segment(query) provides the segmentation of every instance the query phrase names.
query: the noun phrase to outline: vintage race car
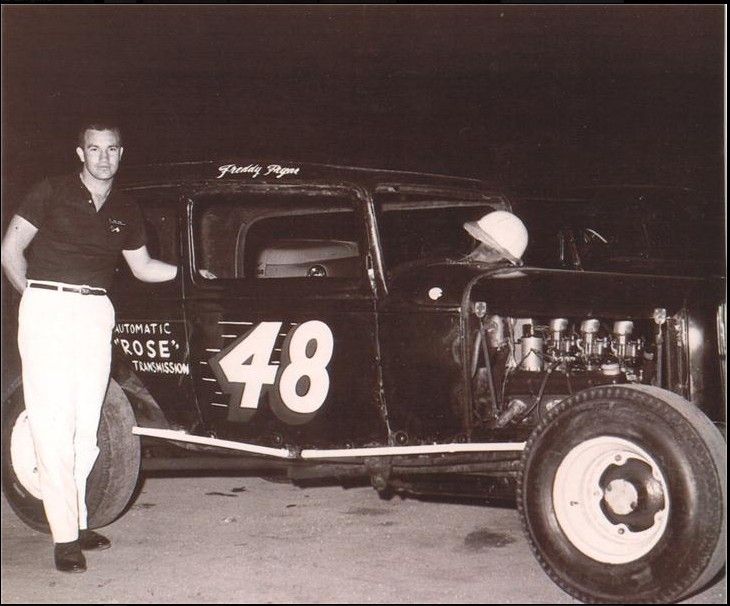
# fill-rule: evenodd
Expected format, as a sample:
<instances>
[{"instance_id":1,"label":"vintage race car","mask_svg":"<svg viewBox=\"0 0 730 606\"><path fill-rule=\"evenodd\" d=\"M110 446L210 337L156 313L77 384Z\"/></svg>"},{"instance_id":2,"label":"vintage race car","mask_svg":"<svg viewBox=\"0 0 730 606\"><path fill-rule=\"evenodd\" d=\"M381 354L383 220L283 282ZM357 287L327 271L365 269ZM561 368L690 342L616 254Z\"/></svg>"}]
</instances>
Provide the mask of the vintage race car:
<instances>
[{"instance_id":1,"label":"vintage race car","mask_svg":"<svg viewBox=\"0 0 730 606\"><path fill-rule=\"evenodd\" d=\"M516 499L527 536L539 563L559 586L580 600L624 603L677 600L705 586L724 565L726 493L724 422L725 398L725 279L482 264L465 260L474 243L462 225L492 210L512 208L507 197L475 180L421 174L284 163L214 162L126 169L124 188L139 201L146 216L150 254L181 267L175 282L155 284L140 283L121 268L113 296L117 310L113 371L99 431L101 453L89 480L88 503L92 528L110 524L129 504L141 469L280 468L293 480L369 478L380 494L443 494ZM3 414L3 490L18 516L35 529L46 529L20 383L16 381L5 398Z\"/></svg>"}]
</instances>

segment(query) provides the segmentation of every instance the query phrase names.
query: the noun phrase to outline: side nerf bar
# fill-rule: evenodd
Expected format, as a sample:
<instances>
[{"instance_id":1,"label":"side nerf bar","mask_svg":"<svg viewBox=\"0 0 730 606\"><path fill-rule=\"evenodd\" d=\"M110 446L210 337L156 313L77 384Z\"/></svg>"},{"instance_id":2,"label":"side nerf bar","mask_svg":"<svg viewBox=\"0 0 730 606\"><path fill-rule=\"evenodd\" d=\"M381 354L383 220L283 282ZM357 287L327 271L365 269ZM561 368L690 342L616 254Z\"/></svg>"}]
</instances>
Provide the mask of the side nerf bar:
<instances>
[{"instance_id":1,"label":"side nerf bar","mask_svg":"<svg viewBox=\"0 0 730 606\"><path fill-rule=\"evenodd\" d=\"M132 433L137 435L191 443L286 459L311 459L354 458L380 456L393 456L469 452L498 452L523 451L526 442L472 443L456 443L410 446L390 446L341 449L305 449L298 452L284 448L279 449L244 443L188 434L182 431L141 427L135 426Z\"/></svg>"}]
</instances>

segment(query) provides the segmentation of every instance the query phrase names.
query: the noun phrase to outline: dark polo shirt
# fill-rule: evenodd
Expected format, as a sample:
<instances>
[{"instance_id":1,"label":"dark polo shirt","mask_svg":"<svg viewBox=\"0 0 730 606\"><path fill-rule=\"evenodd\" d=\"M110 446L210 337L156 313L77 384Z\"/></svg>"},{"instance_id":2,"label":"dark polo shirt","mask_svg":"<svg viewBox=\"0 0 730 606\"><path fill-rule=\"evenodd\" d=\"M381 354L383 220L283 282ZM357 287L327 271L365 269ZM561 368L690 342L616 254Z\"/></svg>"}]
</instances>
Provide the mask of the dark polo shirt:
<instances>
[{"instance_id":1,"label":"dark polo shirt","mask_svg":"<svg viewBox=\"0 0 730 606\"><path fill-rule=\"evenodd\" d=\"M93 203L92 197L77 174L44 180L30 191L17 212L39 230L32 241L27 254L28 267L27 279L46 280L108 288L111 283L122 250L136 250L145 244L144 220L137 203L123 193L113 189L98 213Z\"/></svg>"}]
</instances>

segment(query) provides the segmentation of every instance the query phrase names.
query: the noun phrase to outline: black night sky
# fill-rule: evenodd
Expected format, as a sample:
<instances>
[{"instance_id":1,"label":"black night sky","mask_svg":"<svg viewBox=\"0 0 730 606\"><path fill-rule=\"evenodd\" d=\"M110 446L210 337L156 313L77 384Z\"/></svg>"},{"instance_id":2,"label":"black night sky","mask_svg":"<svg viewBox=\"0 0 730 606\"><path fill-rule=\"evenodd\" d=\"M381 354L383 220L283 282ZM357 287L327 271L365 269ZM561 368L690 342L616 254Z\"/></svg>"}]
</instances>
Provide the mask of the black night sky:
<instances>
[{"instance_id":1,"label":"black night sky","mask_svg":"<svg viewBox=\"0 0 730 606\"><path fill-rule=\"evenodd\" d=\"M125 127L125 164L191 159L264 157L439 172L478 177L513 188L591 184L641 183L684 185L721 194L724 186L724 6L541 5L537 6L151 6L147 5L7 6L3 6L3 205L6 210L38 178L76 168L75 137L78 122L89 114L115 114Z\"/></svg>"}]
</instances>

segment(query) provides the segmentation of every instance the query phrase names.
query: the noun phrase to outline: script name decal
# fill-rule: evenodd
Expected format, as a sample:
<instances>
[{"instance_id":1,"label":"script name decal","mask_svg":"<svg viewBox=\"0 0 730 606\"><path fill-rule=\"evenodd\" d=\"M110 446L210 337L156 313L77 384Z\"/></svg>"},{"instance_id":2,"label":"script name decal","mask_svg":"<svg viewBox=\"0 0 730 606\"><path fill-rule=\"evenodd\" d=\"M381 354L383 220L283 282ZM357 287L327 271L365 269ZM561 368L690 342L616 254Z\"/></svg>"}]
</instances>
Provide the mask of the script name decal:
<instances>
[{"instance_id":1,"label":"script name decal","mask_svg":"<svg viewBox=\"0 0 730 606\"><path fill-rule=\"evenodd\" d=\"M246 166L239 166L235 164L226 164L218 167L219 172L218 179L222 178L226 175L234 175L241 174L250 175L252 179L257 178L263 171L263 176L275 175L276 180L288 175L298 175L301 167L285 167L278 164L271 164L265 167L258 164L250 164Z\"/></svg>"}]
</instances>

